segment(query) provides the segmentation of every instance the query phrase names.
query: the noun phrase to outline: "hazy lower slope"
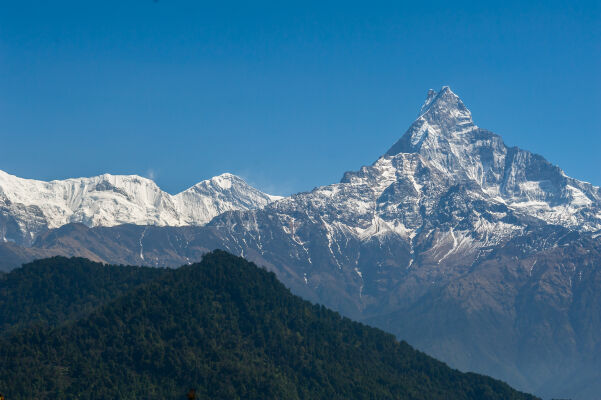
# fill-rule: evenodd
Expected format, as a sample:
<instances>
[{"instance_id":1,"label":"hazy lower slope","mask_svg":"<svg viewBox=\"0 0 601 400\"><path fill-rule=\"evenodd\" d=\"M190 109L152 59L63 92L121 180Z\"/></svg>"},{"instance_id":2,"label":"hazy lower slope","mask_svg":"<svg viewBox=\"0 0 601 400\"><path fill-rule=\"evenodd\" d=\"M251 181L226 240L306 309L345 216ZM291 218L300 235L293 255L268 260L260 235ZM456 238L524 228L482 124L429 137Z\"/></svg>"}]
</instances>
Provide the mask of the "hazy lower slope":
<instances>
[{"instance_id":1,"label":"hazy lower slope","mask_svg":"<svg viewBox=\"0 0 601 400\"><path fill-rule=\"evenodd\" d=\"M480 375L460 373L396 340L393 336L341 317L336 313L294 297L272 274L258 268L242 259L223 252L214 252L206 256L201 263L180 268L126 294L79 321L50 330L31 328L9 338L0 339L0 359L4 361L0 374L0 386L9 399L123 398L180 399L189 387L195 387L203 399L267 399L534 399L527 395L518 393L505 384Z\"/></svg>"}]
</instances>

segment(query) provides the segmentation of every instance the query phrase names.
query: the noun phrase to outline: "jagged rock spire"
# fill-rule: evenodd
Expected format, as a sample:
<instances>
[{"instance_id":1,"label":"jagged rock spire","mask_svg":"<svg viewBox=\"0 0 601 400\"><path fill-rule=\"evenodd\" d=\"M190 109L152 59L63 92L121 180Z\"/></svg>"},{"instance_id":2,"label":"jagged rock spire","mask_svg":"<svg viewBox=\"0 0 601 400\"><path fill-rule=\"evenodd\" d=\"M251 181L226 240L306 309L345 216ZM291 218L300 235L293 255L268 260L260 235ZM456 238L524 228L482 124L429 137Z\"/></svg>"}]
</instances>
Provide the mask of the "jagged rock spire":
<instances>
[{"instance_id":1,"label":"jagged rock spire","mask_svg":"<svg viewBox=\"0 0 601 400\"><path fill-rule=\"evenodd\" d=\"M460 132L471 129L475 127L472 120L471 113L458 96L447 86L443 86L439 92L429 89L426 100L420 110L420 114L416 121L412 124L403 136L387 151L386 155L393 155L404 152L414 152L418 151L424 141L430 136L438 136L449 137Z\"/></svg>"}]
</instances>

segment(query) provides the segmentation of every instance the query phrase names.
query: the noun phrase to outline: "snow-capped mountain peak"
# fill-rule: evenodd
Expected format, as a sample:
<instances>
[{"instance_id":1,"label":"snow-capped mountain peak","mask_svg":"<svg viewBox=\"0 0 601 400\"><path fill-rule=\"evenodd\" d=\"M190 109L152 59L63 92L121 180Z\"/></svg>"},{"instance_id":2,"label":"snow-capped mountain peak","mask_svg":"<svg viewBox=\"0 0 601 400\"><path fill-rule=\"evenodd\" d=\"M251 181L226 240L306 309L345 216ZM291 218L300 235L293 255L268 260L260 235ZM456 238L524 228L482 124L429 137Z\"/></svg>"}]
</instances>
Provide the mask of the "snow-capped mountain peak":
<instances>
[{"instance_id":1,"label":"snow-capped mountain peak","mask_svg":"<svg viewBox=\"0 0 601 400\"><path fill-rule=\"evenodd\" d=\"M425 101L420 110L420 115L427 111L428 107L432 102L437 95L438 93L433 89L429 89L427 95L427 97Z\"/></svg>"},{"instance_id":2,"label":"snow-capped mountain peak","mask_svg":"<svg viewBox=\"0 0 601 400\"><path fill-rule=\"evenodd\" d=\"M472 119L471 113L461 100L448 86L444 86L438 93L430 88L425 102L421 108L419 116L411 125L404 135L387 151L386 155L394 155L400 153L408 153L419 152L422 148L435 150L437 152L444 151L450 141L456 142L461 140L465 134L477 128Z\"/></svg>"},{"instance_id":3,"label":"snow-capped mountain peak","mask_svg":"<svg viewBox=\"0 0 601 400\"><path fill-rule=\"evenodd\" d=\"M420 110L420 116L424 116L432 122L438 119L447 120L460 117L461 118L467 118L471 120L471 113L456 94L447 86L443 86L440 91L437 92L432 89L429 90L425 101Z\"/></svg>"},{"instance_id":4,"label":"snow-capped mountain peak","mask_svg":"<svg viewBox=\"0 0 601 400\"><path fill-rule=\"evenodd\" d=\"M0 238L29 245L38 234L48 229L57 228L63 225L76 222L91 226L111 226L126 224L168 226L203 225L222 212L234 210L244 210L261 207L280 197L265 194L249 185L239 177L228 173L203 181L175 196L163 191L150 179L135 175L117 175L105 174L88 178L73 178L64 180L44 181L19 178L0 170Z\"/></svg>"},{"instance_id":5,"label":"snow-capped mountain peak","mask_svg":"<svg viewBox=\"0 0 601 400\"><path fill-rule=\"evenodd\" d=\"M542 157L520 149L507 147L499 136L476 126L467 107L447 86L438 92L430 92L420 115L396 144L373 164L345 174L340 183L319 187L308 193L301 193L268 205L264 209L224 214L209 224L231 239L232 247L257 243L256 251L262 255L272 237L281 237L299 259L310 264L325 251L336 266L346 265L355 257L358 244L373 243L379 247L391 241L402 243L391 252L406 252L408 266L415 261L411 255L422 251L422 263L427 258L433 264L457 262L463 265L479 256L485 249L502 244L534 226L556 225L581 231L601 230L601 192L598 188L569 177Z\"/></svg>"},{"instance_id":6,"label":"snow-capped mountain peak","mask_svg":"<svg viewBox=\"0 0 601 400\"><path fill-rule=\"evenodd\" d=\"M225 173L199 183L173 197L183 219L182 225L202 225L208 222L215 216L227 211L259 208L282 197L269 195L249 185L241 178L230 173Z\"/></svg>"},{"instance_id":7,"label":"snow-capped mountain peak","mask_svg":"<svg viewBox=\"0 0 601 400\"><path fill-rule=\"evenodd\" d=\"M397 143L392 146L384 156L407 159L409 154L417 154L422 162L431 170L439 172L451 183L477 187L479 192L494 201L499 201L521 213L525 213L550 223L581 229L592 230L601 228L601 197L599 188L566 176L559 168L551 164L542 157L520 149L507 147L501 137L474 124L471 113L462 100L446 85L438 93L430 89L420 114Z\"/></svg>"}]
</instances>

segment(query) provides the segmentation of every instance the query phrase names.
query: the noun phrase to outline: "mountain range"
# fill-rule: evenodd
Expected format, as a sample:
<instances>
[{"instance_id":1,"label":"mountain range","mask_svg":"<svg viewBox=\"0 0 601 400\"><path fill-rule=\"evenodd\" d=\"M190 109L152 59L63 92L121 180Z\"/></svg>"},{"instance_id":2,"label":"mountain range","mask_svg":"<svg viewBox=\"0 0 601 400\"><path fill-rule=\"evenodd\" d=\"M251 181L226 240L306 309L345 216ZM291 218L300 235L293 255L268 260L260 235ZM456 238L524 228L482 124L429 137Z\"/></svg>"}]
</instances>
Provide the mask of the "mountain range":
<instances>
[{"instance_id":1,"label":"mountain range","mask_svg":"<svg viewBox=\"0 0 601 400\"><path fill-rule=\"evenodd\" d=\"M31 245L39 233L71 223L81 223L91 227L129 224L163 226L201 226L225 211L249 209L261 207L281 197L266 194L254 188L237 176L226 173L201 182L178 194L172 195L161 190L152 180L135 175L114 175L106 174L89 178L78 178L46 182L20 178L0 171L0 239L22 245Z\"/></svg>"},{"instance_id":2,"label":"mountain range","mask_svg":"<svg viewBox=\"0 0 601 400\"><path fill-rule=\"evenodd\" d=\"M155 196L135 185L111 183L111 200L106 200L101 178L95 178L101 189L85 189L86 196L66 194L80 191L66 190L60 196L63 206L44 208L43 192L25 191L30 197L17 197L13 182L5 177L0 181L4 200L0 223L6 241L0 247L1 267L8 269L31 259L57 254L83 256L95 260L114 263L173 266L196 261L215 247L243 256L271 270L296 294L334 309L350 317L383 328L454 367L488 374L542 396L593 399L601 390L601 271L601 189L570 177L540 156L505 144L500 136L476 126L465 103L447 86L438 91L430 90L416 120L395 144L371 165L343 175L341 182L278 199L247 187L242 191L247 202L231 200L227 192L201 217L192 217L197 206L183 207L179 196ZM121 214L116 204L140 204L130 199L154 199ZM141 177L127 178L147 183L142 187L154 187ZM83 208L67 199L82 199Z\"/></svg>"}]
</instances>

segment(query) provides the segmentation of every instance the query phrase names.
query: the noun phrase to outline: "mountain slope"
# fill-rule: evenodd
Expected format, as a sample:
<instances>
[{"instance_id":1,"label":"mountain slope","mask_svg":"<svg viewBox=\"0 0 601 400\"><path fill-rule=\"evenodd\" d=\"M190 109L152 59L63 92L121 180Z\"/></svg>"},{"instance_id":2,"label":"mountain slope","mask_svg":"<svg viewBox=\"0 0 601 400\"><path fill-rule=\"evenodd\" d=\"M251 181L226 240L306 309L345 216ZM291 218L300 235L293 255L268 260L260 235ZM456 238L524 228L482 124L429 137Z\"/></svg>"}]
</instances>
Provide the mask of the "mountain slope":
<instances>
[{"instance_id":1,"label":"mountain slope","mask_svg":"<svg viewBox=\"0 0 601 400\"><path fill-rule=\"evenodd\" d=\"M523 240L541 240L537 234L529 238L518 238L497 249L488 257L472 266L469 272L433 287L421 298L412 304L401 306L389 314L367 317L366 322L392 332L430 354L464 370L478 371L500 377L516 386L550 398L596 399L601 388L601 375L599 367L601 316L601 241L567 236L557 242L557 246L532 254L523 252Z\"/></svg>"},{"instance_id":2,"label":"mountain slope","mask_svg":"<svg viewBox=\"0 0 601 400\"><path fill-rule=\"evenodd\" d=\"M222 252L215 252L205 256L201 264L182 267L112 302L80 321L46 332L34 329L0 341L0 359L5 361L0 372L0 384L8 398L108 398L180 398L190 386L195 386L202 398L219 399L243 398L332 399L534 399L528 395L518 393L505 384L483 376L460 373L396 340L393 336L343 318L321 306L313 305L292 295L274 276L241 259Z\"/></svg>"},{"instance_id":3,"label":"mountain slope","mask_svg":"<svg viewBox=\"0 0 601 400\"><path fill-rule=\"evenodd\" d=\"M106 174L90 178L79 178L46 182L19 178L0 171L0 240L15 242L19 244L30 245L41 232L71 223L82 223L88 226L113 226L123 224L170 226L203 225L215 216L225 211L261 207L279 197L265 194L247 184L240 178L231 174L224 174L202 182L174 196L163 191L151 180L134 175L124 176Z\"/></svg>"}]
</instances>

